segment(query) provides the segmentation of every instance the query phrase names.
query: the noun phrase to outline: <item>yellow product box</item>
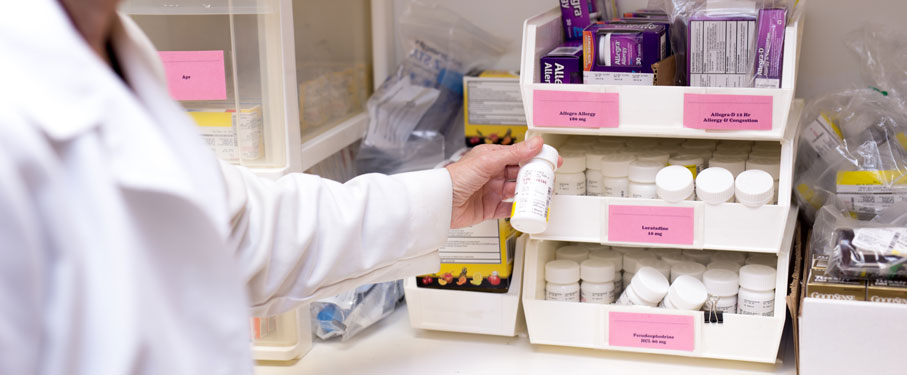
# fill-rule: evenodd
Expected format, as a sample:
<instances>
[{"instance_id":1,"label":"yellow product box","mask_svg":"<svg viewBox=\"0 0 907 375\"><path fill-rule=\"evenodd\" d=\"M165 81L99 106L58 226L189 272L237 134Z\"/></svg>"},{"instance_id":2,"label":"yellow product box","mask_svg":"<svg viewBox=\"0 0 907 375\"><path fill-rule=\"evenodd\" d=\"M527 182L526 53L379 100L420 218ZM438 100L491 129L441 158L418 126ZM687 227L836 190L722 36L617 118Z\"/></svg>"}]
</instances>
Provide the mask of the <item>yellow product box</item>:
<instances>
[{"instance_id":1,"label":"yellow product box","mask_svg":"<svg viewBox=\"0 0 907 375\"><path fill-rule=\"evenodd\" d=\"M903 280L872 280L867 289L867 301L872 302L907 304L907 283Z\"/></svg>"},{"instance_id":2,"label":"yellow product box","mask_svg":"<svg viewBox=\"0 0 907 375\"><path fill-rule=\"evenodd\" d=\"M516 243L519 232L513 229L508 218L486 221L470 227L450 230L446 245L440 249L441 267L438 273L416 277L418 287L504 293L508 292L513 266L513 261Z\"/></svg>"},{"instance_id":3,"label":"yellow product box","mask_svg":"<svg viewBox=\"0 0 907 375\"><path fill-rule=\"evenodd\" d=\"M814 298L857 301L865 301L867 292L867 281L843 279L826 274L827 270L822 268L813 268L810 272L806 287L806 297Z\"/></svg>"},{"instance_id":4,"label":"yellow product box","mask_svg":"<svg viewBox=\"0 0 907 375\"><path fill-rule=\"evenodd\" d=\"M263 132L262 110L260 105L251 105L240 109L239 113L230 106L198 108L186 108L188 115L198 124L200 134L219 159L233 163L256 160L264 157Z\"/></svg>"},{"instance_id":5,"label":"yellow product box","mask_svg":"<svg viewBox=\"0 0 907 375\"><path fill-rule=\"evenodd\" d=\"M464 107L464 127L466 142L466 146L471 147L483 144L498 144L507 145L516 143L525 139L527 124L519 83L519 76L510 72L496 71L486 71L475 77L463 76Z\"/></svg>"}]
</instances>

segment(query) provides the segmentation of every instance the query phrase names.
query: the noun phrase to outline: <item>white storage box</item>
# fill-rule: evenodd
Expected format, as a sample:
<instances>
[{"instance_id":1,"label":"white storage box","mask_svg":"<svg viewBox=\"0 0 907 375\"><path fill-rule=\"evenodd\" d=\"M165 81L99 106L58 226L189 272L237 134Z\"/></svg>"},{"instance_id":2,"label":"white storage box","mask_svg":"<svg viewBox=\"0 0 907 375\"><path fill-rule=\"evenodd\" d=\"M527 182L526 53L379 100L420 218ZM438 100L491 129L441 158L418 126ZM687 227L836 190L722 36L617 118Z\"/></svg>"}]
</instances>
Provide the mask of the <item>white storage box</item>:
<instances>
[{"instance_id":1,"label":"white storage box","mask_svg":"<svg viewBox=\"0 0 907 375\"><path fill-rule=\"evenodd\" d=\"M683 87L677 86L634 86L575 84L540 84L540 58L564 41L560 10L556 8L549 11L528 19L524 23L520 82L529 129L574 134L640 136L662 136L669 134L676 137L763 140L782 140L785 136L794 93L803 20L788 26L785 31L782 84L780 89ZM706 130L684 127L685 106L690 105L690 115L697 106L701 112L706 105L713 104L726 109L728 102L745 101L731 108L752 110L762 130ZM598 113L596 118L569 115L577 110ZM611 125L601 125L601 120Z\"/></svg>"},{"instance_id":2,"label":"white storage box","mask_svg":"<svg viewBox=\"0 0 907 375\"><path fill-rule=\"evenodd\" d=\"M546 262L555 259L555 249L564 243L533 239L527 244L523 292L523 304L531 343L650 353L771 363L776 361L786 315L786 301L789 257L796 224L796 207L790 207L782 234L785 240L778 251L774 312L772 317L724 314L722 323L704 323L704 312L671 310L659 308L552 301L545 300L544 270Z\"/></svg>"},{"instance_id":3,"label":"white storage box","mask_svg":"<svg viewBox=\"0 0 907 375\"><path fill-rule=\"evenodd\" d=\"M258 360L281 361L287 361L302 357L311 350L313 342L311 330L311 320L310 305L306 304L294 310L281 315L268 318L253 318L251 322L252 336L254 340L252 350L254 359Z\"/></svg>"},{"instance_id":4,"label":"white storage box","mask_svg":"<svg viewBox=\"0 0 907 375\"><path fill-rule=\"evenodd\" d=\"M517 334L516 328L521 315L520 298L527 235L522 235L517 240L511 284L507 293L491 293L423 288L417 287L413 276L404 280L404 289L411 325L416 328L434 330L506 336L513 336Z\"/></svg>"},{"instance_id":5,"label":"white storage box","mask_svg":"<svg viewBox=\"0 0 907 375\"><path fill-rule=\"evenodd\" d=\"M901 373L903 365L903 338L907 336L907 325L903 324L904 318L907 314L907 304L803 298L799 320L799 365L800 373L806 375L845 374L882 374Z\"/></svg>"},{"instance_id":6,"label":"white storage box","mask_svg":"<svg viewBox=\"0 0 907 375\"><path fill-rule=\"evenodd\" d=\"M633 246L732 250L775 253L785 239L783 235L790 211L791 193L799 120L803 105L802 100L796 100L786 129L787 135L780 140L781 148L780 177L778 185L778 203L751 208L739 203L727 203L712 205L699 201L686 201L672 204L659 199L640 199L585 196L555 195L551 204L549 223L545 232L533 235L532 239L599 243L624 246ZM667 239L660 237L644 242L617 241L609 237L609 212L617 206L691 207L693 211L692 222L692 241L670 243ZM537 130L529 131L529 136L541 135L547 143L557 147L566 140L567 135ZM659 224L653 220L650 224Z\"/></svg>"}]
</instances>

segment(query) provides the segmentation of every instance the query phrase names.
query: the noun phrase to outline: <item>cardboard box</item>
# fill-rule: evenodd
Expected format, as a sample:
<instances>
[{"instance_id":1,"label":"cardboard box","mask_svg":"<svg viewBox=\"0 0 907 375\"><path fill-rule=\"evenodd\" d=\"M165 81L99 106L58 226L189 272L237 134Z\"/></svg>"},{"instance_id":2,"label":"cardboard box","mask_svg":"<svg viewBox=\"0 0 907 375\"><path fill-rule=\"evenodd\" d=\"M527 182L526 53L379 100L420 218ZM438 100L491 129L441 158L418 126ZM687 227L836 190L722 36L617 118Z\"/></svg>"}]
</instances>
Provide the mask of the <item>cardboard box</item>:
<instances>
[{"instance_id":1,"label":"cardboard box","mask_svg":"<svg viewBox=\"0 0 907 375\"><path fill-rule=\"evenodd\" d=\"M756 20L752 17L719 17L704 15L695 15L690 19L687 37L687 70L689 86L700 87L753 87L752 73L755 59L753 55L756 33Z\"/></svg>"},{"instance_id":2,"label":"cardboard box","mask_svg":"<svg viewBox=\"0 0 907 375\"><path fill-rule=\"evenodd\" d=\"M540 83L570 84L579 84L583 83L583 54L582 43L577 41L573 41L562 44L551 51L540 59L541 74Z\"/></svg>"},{"instance_id":3,"label":"cardboard box","mask_svg":"<svg viewBox=\"0 0 907 375\"><path fill-rule=\"evenodd\" d=\"M508 145L517 143L525 139L527 125L519 83L519 76L513 73L497 71L487 71L482 73L477 77L463 77L464 105L464 129L466 146L471 147L481 144L499 144Z\"/></svg>"},{"instance_id":4,"label":"cardboard box","mask_svg":"<svg viewBox=\"0 0 907 375\"><path fill-rule=\"evenodd\" d=\"M874 280L867 286L867 296L866 300L870 302L907 304L907 281L901 280Z\"/></svg>"},{"instance_id":5,"label":"cardboard box","mask_svg":"<svg viewBox=\"0 0 907 375\"><path fill-rule=\"evenodd\" d=\"M441 267L438 273L417 277L417 286L428 288L506 293L510 285L516 240L520 233L511 227L509 219L488 220L471 227L449 230L447 245L440 249Z\"/></svg>"},{"instance_id":6,"label":"cardboard box","mask_svg":"<svg viewBox=\"0 0 907 375\"><path fill-rule=\"evenodd\" d=\"M839 278L826 273L827 269L821 268L812 268L810 274L806 288L806 297L813 298L855 301L865 301L867 290L866 282L861 280L852 280Z\"/></svg>"},{"instance_id":7,"label":"cardboard box","mask_svg":"<svg viewBox=\"0 0 907 375\"><path fill-rule=\"evenodd\" d=\"M597 12L596 5L593 0L560 0L560 4L565 38L568 40L578 40L582 38L583 30L592 23L598 20L599 16Z\"/></svg>"},{"instance_id":8,"label":"cardboard box","mask_svg":"<svg viewBox=\"0 0 907 375\"><path fill-rule=\"evenodd\" d=\"M583 82L587 84L640 85L656 85L655 77L656 65L660 65L661 71L669 68L667 63L668 53L666 28L664 24L654 23L606 23L600 22L589 26L584 32L583 43Z\"/></svg>"}]
</instances>

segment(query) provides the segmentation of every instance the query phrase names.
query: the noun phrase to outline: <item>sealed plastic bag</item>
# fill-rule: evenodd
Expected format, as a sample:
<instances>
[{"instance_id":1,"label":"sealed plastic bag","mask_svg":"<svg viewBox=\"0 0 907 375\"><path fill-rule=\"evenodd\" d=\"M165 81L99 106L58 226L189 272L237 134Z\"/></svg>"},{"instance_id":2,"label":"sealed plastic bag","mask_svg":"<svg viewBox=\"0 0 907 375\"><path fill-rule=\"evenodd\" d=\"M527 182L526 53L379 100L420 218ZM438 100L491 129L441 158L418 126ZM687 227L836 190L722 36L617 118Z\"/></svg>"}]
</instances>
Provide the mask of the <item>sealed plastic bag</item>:
<instances>
[{"instance_id":1,"label":"sealed plastic bag","mask_svg":"<svg viewBox=\"0 0 907 375\"><path fill-rule=\"evenodd\" d=\"M847 43L863 63L863 74L868 88L841 91L810 101L803 113L794 186L795 194L807 218L812 220L818 207L833 203L847 210L850 216L867 221L898 202L907 200L907 116L902 95L907 93L907 59L902 49L905 35L884 30L877 26L870 26L857 33Z\"/></svg>"},{"instance_id":2,"label":"sealed plastic bag","mask_svg":"<svg viewBox=\"0 0 907 375\"><path fill-rule=\"evenodd\" d=\"M503 50L503 43L450 10L437 5L430 6L418 1L412 1L399 19L400 39L409 52L397 69L375 92L367 103L370 123L357 161L360 171L391 173L430 167L446 157L444 147L449 134L453 137L462 123L455 120L462 110L463 93L462 84L463 75L487 66L500 57ZM459 144L463 136L454 140ZM433 162L425 162L426 156Z\"/></svg>"},{"instance_id":3,"label":"sealed plastic bag","mask_svg":"<svg viewBox=\"0 0 907 375\"><path fill-rule=\"evenodd\" d=\"M353 337L364 329L379 321L392 313L404 295L402 280L366 285L338 295L312 303L311 310L314 334L319 338L324 340L339 336L345 341Z\"/></svg>"}]
</instances>

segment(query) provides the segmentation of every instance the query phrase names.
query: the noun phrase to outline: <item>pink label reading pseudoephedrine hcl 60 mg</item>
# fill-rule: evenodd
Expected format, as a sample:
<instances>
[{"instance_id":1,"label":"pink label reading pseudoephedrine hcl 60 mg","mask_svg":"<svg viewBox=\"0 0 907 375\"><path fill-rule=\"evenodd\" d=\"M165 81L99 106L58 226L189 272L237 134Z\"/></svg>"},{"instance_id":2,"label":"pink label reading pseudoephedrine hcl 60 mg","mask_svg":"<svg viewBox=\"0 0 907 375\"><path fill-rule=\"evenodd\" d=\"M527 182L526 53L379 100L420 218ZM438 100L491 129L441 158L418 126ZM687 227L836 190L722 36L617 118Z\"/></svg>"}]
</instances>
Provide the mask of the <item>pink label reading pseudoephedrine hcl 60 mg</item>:
<instances>
[{"instance_id":1,"label":"pink label reading pseudoephedrine hcl 60 mg","mask_svg":"<svg viewBox=\"0 0 907 375\"><path fill-rule=\"evenodd\" d=\"M695 347L695 325L693 316L684 315L651 314L615 312L611 311L609 315L609 328L608 341L610 346L615 346L683 351L693 351Z\"/></svg>"}]
</instances>

